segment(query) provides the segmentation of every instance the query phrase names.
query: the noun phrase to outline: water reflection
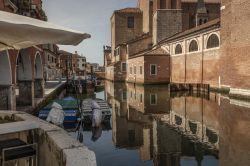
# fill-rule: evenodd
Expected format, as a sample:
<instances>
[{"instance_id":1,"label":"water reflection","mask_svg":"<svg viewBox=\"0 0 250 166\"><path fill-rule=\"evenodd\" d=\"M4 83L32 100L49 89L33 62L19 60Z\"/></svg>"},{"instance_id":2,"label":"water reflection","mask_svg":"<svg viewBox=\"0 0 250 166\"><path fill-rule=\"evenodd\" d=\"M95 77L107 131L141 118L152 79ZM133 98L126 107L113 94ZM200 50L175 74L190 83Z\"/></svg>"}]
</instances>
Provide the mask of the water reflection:
<instances>
[{"instance_id":1,"label":"water reflection","mask_svg":"<svg viewBox=\"0 0 250 166\"><path fill-rule=\"evenodd\" d=\"M189 93L183 94L170 94L166 85L149 85L143 86L131 84L126 84L106 82L106 99L112 107L113 111L112 123L113 125L112 136L114 145L119 148L134 149L138 149L141 161L153 160L154 166L169 165L177 166L181 164L181 162L190 161L199 165L209 156L213 163L217 166L218 150L218 124L212 122L217 120L218 108L215 94L211 94L209 102L214 102L214 104L207 106L204 98L199 98L200 94L193 94ZM207 165L210 161L205 161Z\"/></svg>"},{"instance_id":2,"label":"water reflection","mask_svg":"<svg viewBox=\"0 0 250 166\"><path fill-rule=\"evenodd\" d=\"M117 165L122 166L132 165L137 166L177 166L181 165L186 166L214 166L218 165L223 166L236 166L234 165L247 166L250 162L250 145L248 142L250 138L250 103L230 99L226 96L214 93L205 94L190 92L170 93L167 85L146 85L146 86L130 84L106 82L103 96L112 108L112 132L107 131L103 125L101 129L94 130L85 126L83 130L91 132L91 136L84 138L84 143L96 152L98 165L103 166ZM87 142L91 140L99 139L95 142ZM112 143L108 141L112 139Z\"/></svg>"},{"instance_id":3,"label":"water reflection","mask_svg":"<svg viewBox=\"0 0 250 166\"><path fill-rule=\"evenodd\" d=\"M92 130L92 136L91 140L95 142L96 141L101 137L102 133L102 126L98 126L100 127L93 127Z\"/></svg>"}]
</instances>

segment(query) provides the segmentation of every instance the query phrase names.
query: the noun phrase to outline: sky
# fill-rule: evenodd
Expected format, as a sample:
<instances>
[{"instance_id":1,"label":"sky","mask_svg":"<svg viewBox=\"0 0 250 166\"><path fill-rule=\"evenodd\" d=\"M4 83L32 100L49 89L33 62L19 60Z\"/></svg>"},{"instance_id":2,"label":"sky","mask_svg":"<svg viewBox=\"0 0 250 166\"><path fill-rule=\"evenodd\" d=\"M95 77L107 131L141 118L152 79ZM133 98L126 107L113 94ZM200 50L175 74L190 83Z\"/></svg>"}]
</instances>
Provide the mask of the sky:
<instances>
[{"instance_id":1,"label":"sky","mask_svg":"<svg viewBox=\"0 0 250 166\"><path fill-rule=\"evenodd\" d=\"M137 3L137 0L43 0L43 7L48 17L48 21L69 28L83 32L91 34L91 38L83 41L82 43L77 46L58 46L62 49L73 53L76 51L86 57L88 62L94 63L98 63L103 66L103 45L111 45L111 35L110 18L114 10L121 9L127 7L135 7Z\"/></svg>"}]
</instances>

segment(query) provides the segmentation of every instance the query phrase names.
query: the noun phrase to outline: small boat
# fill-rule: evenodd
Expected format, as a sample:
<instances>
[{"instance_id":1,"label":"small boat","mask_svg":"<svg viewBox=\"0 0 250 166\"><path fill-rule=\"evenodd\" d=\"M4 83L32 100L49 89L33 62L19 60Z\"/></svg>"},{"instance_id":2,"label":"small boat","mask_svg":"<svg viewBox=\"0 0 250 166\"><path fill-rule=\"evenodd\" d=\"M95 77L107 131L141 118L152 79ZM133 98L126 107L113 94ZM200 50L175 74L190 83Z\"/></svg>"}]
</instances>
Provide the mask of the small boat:
<instances>
[{"instance_id":1,"label":"small boat","mask_svg":"<svg viewBox=\"0 0 250 166\"><path fill-rule=\"evenodd\" d=\"M78 119L78 104L76 99L71 97L65 97L65 98L61 100L57 100L53 101L55 102L62 106L62 108L65 114L64 121L64 123L70 123L74 122L75 123ZM46 120L48 116L50 111L51 111L53 102L49 104L41 110L40 109L38 117L42 119Z\"/></svg>"},{"instance_id":2,"label":"small boat","mask_svg":"<svg viewBox=\"0 0 250 166\"><path fill-rule=\"evenodd\" d=\"M53 102L52 107L52 108L49 113L47 117L46 121L54 124L58 126L62 126L64 122L65 114L63 110L61 105L55 102Z\"/></svg>"},{"instance_id":3,"label":"small boat","mask_svg":"<svg viewBox=\"0 0 250 166\"><path fill-rule=\"evenodd\" d=\"M102 112L102 122L110 122L111 114L111 110L109 106L104 100L100 99L85 99L84 101L83 99L82 106L82 120L87 123L91 123L92 121L92 114L93 116L91 105L93 101L97 103L100 107L100 109Z\"/></svg>"},{"instance_id":4,"label":"small boat","mask_svg":"<svg viewBox=\"0 0 250 166\"><path fill-rule=\"evenodd\" d=\"M104 100L100 99L87 99L83 100L82 104L82 108L83 112L81 116L78 110L78 100L74 98L70 97L66 97L61 100L54 100L54 102L55 102L62 106L62 108L65 114L64 121L64 123L74 123L78 121L80 119L81 121L82 119L84 123L92 123L92 118L93 113L92 111L91 104L94 100L100 107L101 112L102 110L102 122L110 122L111 115L111 111L109 106ZM51 111L53 102L49 104L41 110L40 109L38 117L42 119L46 120L48 116L50 111Z\"/></svg>"}]
</instances>

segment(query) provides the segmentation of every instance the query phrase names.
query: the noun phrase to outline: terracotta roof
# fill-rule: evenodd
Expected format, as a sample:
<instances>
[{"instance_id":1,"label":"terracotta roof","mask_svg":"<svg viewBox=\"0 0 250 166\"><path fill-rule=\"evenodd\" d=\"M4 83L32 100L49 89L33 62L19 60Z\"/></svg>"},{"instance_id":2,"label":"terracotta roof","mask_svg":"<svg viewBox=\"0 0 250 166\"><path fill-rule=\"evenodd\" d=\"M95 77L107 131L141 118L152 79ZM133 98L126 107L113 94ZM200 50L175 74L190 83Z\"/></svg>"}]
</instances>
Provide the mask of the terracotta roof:
<instances>
[{"instance_id":1,"label":"terracotta roof","mask_svg":"<svg viewBox=\"0 0 250 166\"><path fill-rule=\"evenodd\" d=\"M192 28L182 32L176 34L171 37L164 39L158 43L161 44L162 44L173 40L182 38L183 37L187 37L188 35L192 35L198 32L200 33L200 31L214 28L219 28L220 26L220 18L216 18L218 19L215 19L199 26Z\"/></svg>"},{"instance_id":2,"label":"terracotta roof","mask_svg":"<svg viewBox=\"0 0 250 166\"><path fill-rule=\"evenodd\" d=\"M130 40L126 42L126 44L130 44L144 39L147 38L152 37L149 33L145 33L140 36L135 37L135 38Z\"/></svg>"},{"instance_id":3,"label":"terracotta roof","mask_svg":"<svg viewBox=\"0 0 250 166\"><path fill-rule=\"evenodd\" d=\"M142 11L138 8L123 8L125 9L116 10L113 12L118 13L141 13Z\"/></svg>"},{"instance_id":4,"label":"terracotta roof","mask_svg":"<svg viewBox=\"0 0 250 166\"><path fill-rule=\"evenodd\" d=\"M160 56L158 55L163 56L169 55L169 53L160 47L159 46L155 47L152 48L148 49L147 49L136 54L128 58L131 59L142 56Z\"/></svg>"},{"instance_id":5,"label":"terracotta roof","mask_svg":"<svg viewBox=\"0 0 250 166\"><path fill-rule=\"evenodd\" d=\"M61 54L73 54L71 53L63 50L59 50L58 53Z\"/></svg>"},{"instance_id":6,"label":"terracotta roof","mask_svg":"<svg viewBox=\"0 0 250 166\"><path fill-rule=\"evenodd\" d=\"M156 47L158 48L153 48L153 49L145 53L145 55L166 55L169 53L160 47Z\"/></svg>"}]
</instances>

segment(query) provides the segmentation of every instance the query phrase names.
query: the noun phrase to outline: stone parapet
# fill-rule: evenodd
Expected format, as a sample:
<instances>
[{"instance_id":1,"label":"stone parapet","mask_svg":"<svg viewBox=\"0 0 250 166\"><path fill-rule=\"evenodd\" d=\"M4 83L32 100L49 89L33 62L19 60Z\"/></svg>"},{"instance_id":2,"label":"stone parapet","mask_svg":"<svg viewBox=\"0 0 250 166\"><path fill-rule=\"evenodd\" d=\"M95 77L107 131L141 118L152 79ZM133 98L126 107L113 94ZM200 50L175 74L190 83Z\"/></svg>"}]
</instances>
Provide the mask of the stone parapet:
<instances>
[{"instance_id":1,"label":"stone parapet","mask_svg":"<svg viewBox=\"0 0 250 166\"><path fill-rule=\"evenodd\" d=\"M11 125L10 126L14 128L18 127L15 121L21 120L36 124L37 124L38 128L35 132L35 137L38 144L38 165L43 166L83 166L81 165L88 166L96 166L96 158L94 152L91 151L85 146L70 136L65 130L40 119L31 115L22 112L6 111L0 111L0 117L2 118L11 120Z\"/></svg>"}]
</instances>

